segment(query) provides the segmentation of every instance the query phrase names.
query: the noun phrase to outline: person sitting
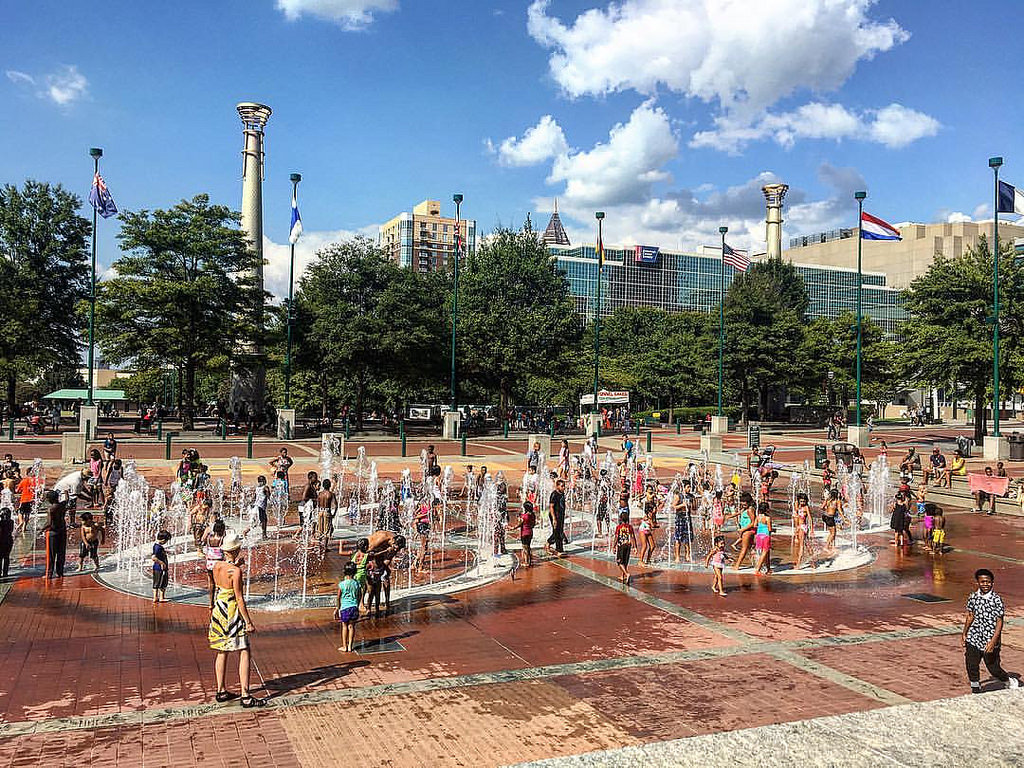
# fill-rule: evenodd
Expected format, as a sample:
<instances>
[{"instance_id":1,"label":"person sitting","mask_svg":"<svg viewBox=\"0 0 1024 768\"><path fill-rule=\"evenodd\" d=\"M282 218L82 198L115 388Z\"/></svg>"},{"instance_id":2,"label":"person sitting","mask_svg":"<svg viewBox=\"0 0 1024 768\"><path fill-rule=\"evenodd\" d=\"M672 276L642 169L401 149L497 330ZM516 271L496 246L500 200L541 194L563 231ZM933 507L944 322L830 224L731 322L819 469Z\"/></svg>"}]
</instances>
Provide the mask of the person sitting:
<instances>
[{"instance_id":1,"label":"person sitting","mask_svg":"<svg viewBox=\"0 0 1024 768\"><path fill-rule=\"evenodd\" d=\"M913 479L914 467L918 464L919 460L914 447L910 447L905 455L901 460L899 466L899 471L901 480L905 479L908 483Z\"/></svg>"},{"instance_id":2,"label":"person sitting","mask_svg":"<svg viewBox=\"0 0 1024 768\"><path fill-rule=\"evenodd\" d=\"M930 458L930 467L927 467L924 472L924 480L927 484L930 478L934 478L939 482L936 484L941 484L942 478L945 473L947 465L945 457L941 452L939 446L933 448Z\"/></svg>"},{"instance_id":3,"label":"person sitting","mask_svg":"<svg viewBox=\"0 0 1024 768\"><path fill-rule=\"evenodd\" d=\"M988 516L994 514L995 510L996 499L995 495L987 491L981 490L974 490L972 494L974 501L974 512L981 513L985 511L985 503L989 504ZM986 466L984 470L985 476L990 477L994 476L993 470L991 466Z\"/></svg>"},{"instance_id":4,"label":"person sitting","mask_svg":"<svg viewBox=\"0 0 1024 768\"><path fill-rule=\"evenodd\" d=\"M950 465L946 470L940 481L940 486L944 485L945 487L950 488L953 475L965 477L967 473L966 466L966 459L958 449L955 454Z\"/></svg>"}]
</instances>

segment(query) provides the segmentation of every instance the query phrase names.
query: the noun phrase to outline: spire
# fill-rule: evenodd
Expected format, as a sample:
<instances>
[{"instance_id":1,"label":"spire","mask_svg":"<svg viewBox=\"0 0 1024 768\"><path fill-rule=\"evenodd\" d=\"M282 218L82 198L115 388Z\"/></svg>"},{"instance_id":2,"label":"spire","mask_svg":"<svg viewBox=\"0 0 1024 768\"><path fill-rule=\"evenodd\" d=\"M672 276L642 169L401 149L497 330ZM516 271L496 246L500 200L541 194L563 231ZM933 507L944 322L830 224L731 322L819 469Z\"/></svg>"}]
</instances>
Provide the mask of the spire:
<instances>
[{"instance_id":1,"label":"spire","mask_svg":"<svg viewBox=\"0 0 1024 768\"><path fill-rule=\"evenodd\" d=\"M543 234L541 240L546 245L559 245L566 246L570 245L570 241L560 220L557 207L557 197L554 201L553 212L546 229Z\"/></svg>"}]
</instances>

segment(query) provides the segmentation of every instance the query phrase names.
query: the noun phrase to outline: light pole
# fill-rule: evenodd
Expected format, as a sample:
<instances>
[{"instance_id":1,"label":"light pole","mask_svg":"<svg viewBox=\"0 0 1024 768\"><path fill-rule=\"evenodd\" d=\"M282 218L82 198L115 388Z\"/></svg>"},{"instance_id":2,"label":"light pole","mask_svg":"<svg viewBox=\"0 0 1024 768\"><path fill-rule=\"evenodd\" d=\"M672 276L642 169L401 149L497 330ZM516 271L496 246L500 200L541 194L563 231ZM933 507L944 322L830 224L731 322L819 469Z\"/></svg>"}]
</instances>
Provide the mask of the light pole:
<instances>
[{"instance_id":1,"label":"light pole","mask_svg":"<svg viewBox=\"0 0 1024 768\"><path fill-rule=\"evenodd\" d=\"M89 332L87 405L92 406L94 395L94 340L96 296L97 227L97 206L93 205L92 245L91 262ZM94 161L94 181L98 172L99 159L103 154L103 149L94 147L88 152Z\"/></svg>"},{"instance_id":2,"label":"light pole","mask_svg":"<svg viewBox=\"0 0 1024 768\"><path fill-rule=\"evenodd\" d=\"M290 235L290 256L286 327L287 327L286 355L285 360L284 405L286 409L290 408L291 357L293 337L293 292L294 278L295 244L296 238ZM297 186L302 177L300 173L293 173L289 176L293 186L293 208L297 203Z\"/></svg>"},{"instance_id":3,"label":"light pole","mask_svg":"<svg viewBox=\"0 0 1024 768\"><path fill-rule=\"evenodd\" d=\"M991 157L988 162L994 172L995 190L993 226L994 224L993 251L993 281L994 297L992 321L993 325L993 373L994 377L993 386L993 434L996 438L1000 437L999 419L1000 403L999 348L999 262L998 220L999 204L999 169L1003 162L1003 157Z\"/></svg>"},{"instance_id":4,"label":"light pole","mask_svg":"<svg viewBox=\"0 0 1024 768\"><path fill-rule=\"evenodd\" d=\"M457 409L456 349L458 310L458 287L461 250L461 219L460 215L461 205L464 198L462 194L453 194L453 200L456 206L455 241L452 318L451 355L451 380L450 385L451 393L451 409L454 413Z\"/></svg>"},{"instance_id":5,"label":"light pole","mask_svg":"<svg viewBox=\"0 0 1024 768\"><path fill-rule=\"evenodd\" d=\"M724 276L725 236L728 230L728 226L720 226L721 241L720 284L719 329L719 360L718 383L718 401L717 414L720 419L723 415L723 392L724 370Z\"/></svg>"},{"instance_id":6,"label":"light pole","mask_svg":"<svg viewBox=\"0 0 1024 768\"><path fill-rule=\"evenodd\" d=\"M863 241L862 228L863 201L866 197L866 191L858 191L853 194L858 203L858 237L857 260L857 293L856 326L857 337L856 344L856 426L861 427L861 377L862 355L862 245Z\"/></svg>"},{"instance_id":7,"label":"light pole","mask_svg":"<svg viewBox=\"0 0 1024 768\"><path fill-rule=\"evenodd\" d=\"M603 242L603 220L605 216L605 212L599 211L594 214L598 224L596 298L594 320L594 336L595 340L594 353L594 390L593 413L599 414L599 402L598 398L599 386L600 323L601 281L604 255Z\"/></svg>"}]
</instances>

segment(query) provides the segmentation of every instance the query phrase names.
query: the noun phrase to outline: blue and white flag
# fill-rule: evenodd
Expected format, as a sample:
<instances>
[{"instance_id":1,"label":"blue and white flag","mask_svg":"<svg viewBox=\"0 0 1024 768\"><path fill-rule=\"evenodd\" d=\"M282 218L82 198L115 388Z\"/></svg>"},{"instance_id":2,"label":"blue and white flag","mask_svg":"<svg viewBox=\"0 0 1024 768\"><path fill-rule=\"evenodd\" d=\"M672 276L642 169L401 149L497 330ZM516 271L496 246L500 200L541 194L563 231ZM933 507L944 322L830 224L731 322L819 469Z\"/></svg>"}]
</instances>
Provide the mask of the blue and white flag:
<instances>
[{"instance_id":1,"label":"blue and white flag","mask_svg":"<svg viewBox=\"0 0 1024 768\"><path fill-rule=\"evenodd\" d=\"M1024 214L1024 190L1017 188L1003 181L999 181L998 198L998 208L997 213L1007 213Z\"/></svg>"},{"instance_id":2,"label":"blue and white flag","mask_svg":"<svg viewBox=\"0 0 1024 768\"><path fill-rule=\"evenodd\" d=\"M293 245L297 242L302 232L302 223L297 204L297 200L294 190L291 205L291 224L289 236L289 242Z\"/></svg>"},{"instance_id":3,"label":"blue and white flag","mask_svg":"<svg viewBox=\"0 0 1024 768\"><path fill-rule=\"evenodd\" d=\"M114 202L110 192L101 176L97 173L95 173L89 196L89 201L97 212L104 218L108 218L117 214L118 210Z\"/></svg>"},{"instance_id":4,"label":"blue and white flag","mask_svg":"<svg viewBox=\"0 0 1024 768\"><path fill-rule=\"evenodd\" d=\"M862 212L861 219L860 233L861 239L876 240L902 240L900 231L890 224L881 219L871 215L866 212Z\"/></svg>"}]
</instances>

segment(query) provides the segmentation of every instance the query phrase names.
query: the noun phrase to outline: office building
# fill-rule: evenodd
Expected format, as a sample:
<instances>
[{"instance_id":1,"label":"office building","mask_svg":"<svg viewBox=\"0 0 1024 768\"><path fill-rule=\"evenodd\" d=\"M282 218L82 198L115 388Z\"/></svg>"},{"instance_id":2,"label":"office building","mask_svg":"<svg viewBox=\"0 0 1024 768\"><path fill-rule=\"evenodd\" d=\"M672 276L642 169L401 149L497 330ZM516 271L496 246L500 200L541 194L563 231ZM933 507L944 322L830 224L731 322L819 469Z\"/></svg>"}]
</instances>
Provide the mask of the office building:
<instances>
[{"instance_id":1,"label":"office building","mask_svg":"<svg viewBox=\"0 0 1024 768\"><path fill-rule=\"evenodd\" d=\"M456 246L456 219L442 215L440 200L424 200L413 208L412 212L402 212L379 227L378 243L385 251L390 259L400 265L421 272L431 272L446 269L453 257ZM463 218L459 223L463 244L463 257L475 253L477 236L476 221Z\"/></svg>"}]
</instances>

